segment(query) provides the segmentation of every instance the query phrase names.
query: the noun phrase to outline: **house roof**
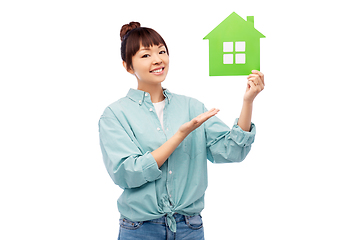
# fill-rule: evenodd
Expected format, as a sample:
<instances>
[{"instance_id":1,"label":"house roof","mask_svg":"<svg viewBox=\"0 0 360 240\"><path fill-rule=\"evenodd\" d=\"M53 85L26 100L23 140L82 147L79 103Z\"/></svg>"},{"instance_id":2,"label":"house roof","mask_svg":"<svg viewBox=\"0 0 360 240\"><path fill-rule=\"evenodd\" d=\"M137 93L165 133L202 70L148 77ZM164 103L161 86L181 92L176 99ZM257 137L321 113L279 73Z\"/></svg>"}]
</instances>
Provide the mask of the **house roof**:
<instances>
[{"instance_id":1,"label":"house roof","mask_svg":"<svg viewBox=\"0 0 360 240\"><path fill-rule=\"evenodd\" d=\"M265 36L257 30L254 27L254 17L252 16L248 16L246 22L244 19L234 12L233 12L224 20L208 34L202 39L220 38L219 37L223 39L230 39L235 37L239 37L248 38L248 37L255 38L265 38Z\"/></svg>"}]
</instances>

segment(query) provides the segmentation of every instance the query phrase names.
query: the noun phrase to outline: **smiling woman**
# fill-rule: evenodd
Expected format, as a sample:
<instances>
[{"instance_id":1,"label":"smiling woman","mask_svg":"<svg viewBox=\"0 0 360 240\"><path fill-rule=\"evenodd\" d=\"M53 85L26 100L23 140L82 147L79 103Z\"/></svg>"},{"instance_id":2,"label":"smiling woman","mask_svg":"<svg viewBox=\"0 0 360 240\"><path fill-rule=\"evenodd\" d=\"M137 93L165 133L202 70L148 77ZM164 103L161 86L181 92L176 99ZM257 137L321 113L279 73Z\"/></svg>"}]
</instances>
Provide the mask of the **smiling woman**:
<instances>
[{"instance_id":1,"label":"smiling woman","mask_svg":"<svg viewBox=\"0 0 360 240\"><path fill-rule=\"evenodd\" d=\"M219 110L214 108L208 111L203 104L196 99L173 93L161 86L167 75L169 67L169 58L167 46L162 37L153 29L141 27L136 21L123 26L120 34L122 42L121 53L125 69L137 79L138 89L130 89L127 95L107 107L99 121L100 144L105 165L109 174L115 183L124 190L118 201L118 209L121 215L119 239L175 239L175 231L177 239L200 240L204 239L202 219L200 214L204 207L204 196L207 185L207 159L214 163L242 162L249 152L255 136L255 125L251 123L252 102L264 86L264 75L256 70L249 76L242 112L231 129L215 116Z\"/></svg>"}]
</instances>

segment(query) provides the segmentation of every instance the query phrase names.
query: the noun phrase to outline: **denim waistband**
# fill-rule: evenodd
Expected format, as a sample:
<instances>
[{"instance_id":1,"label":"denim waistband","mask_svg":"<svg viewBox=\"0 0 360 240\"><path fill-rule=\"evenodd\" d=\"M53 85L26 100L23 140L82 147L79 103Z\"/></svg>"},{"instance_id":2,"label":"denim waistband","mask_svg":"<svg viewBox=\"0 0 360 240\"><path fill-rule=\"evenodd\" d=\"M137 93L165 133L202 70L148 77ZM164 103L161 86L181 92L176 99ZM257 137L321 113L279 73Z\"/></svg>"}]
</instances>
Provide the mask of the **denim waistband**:
<instances>
[{"instance_id":1,"label":"denim waistband","mask_svg":"<svg viewBox=\"0 0 360 240\"><path fill-rule=\"evenodd\" d=\"M183 215L178 213L169 213L171 214L166 214L163 216L159 218L145 221L140 221L142 222L146 222L158 224L162 224L169 227L169 228L172 232L176 232L176 227L177 223L185 221L186 222L190 216ZM194 214L196 215L192 215L192 216L196 216L200 214ZM122 218L124 217L122 216L121 216ZM125 216L124 218L126 218Z\"/></svg>"},{"instance_id":2,"label":"denim waistband","mask_svg":"<svg viewBox=\"0 0 360 240\"><path fill-rule=\"evenodd\" d=\"M166 223L166 219L167 215L165 215L161 217L156 219L146 221L146 222L150 222L160 224L164 224ZM178 222L185 221L185 216L177 213L174 213L173 216L176 222Z\"/></svg>"}]
</instances>

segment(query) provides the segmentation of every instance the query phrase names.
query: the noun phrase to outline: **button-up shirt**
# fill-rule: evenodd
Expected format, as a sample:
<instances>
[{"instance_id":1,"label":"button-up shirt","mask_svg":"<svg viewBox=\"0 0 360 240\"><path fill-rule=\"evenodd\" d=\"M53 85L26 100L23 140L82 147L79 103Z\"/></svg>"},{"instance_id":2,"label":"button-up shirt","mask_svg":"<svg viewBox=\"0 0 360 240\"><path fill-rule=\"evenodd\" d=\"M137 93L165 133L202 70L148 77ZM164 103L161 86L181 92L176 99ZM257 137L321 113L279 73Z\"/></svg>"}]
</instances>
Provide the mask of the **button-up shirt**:
<instances>
[{"instance_id":1,"label":"button-up shirt","mask_svg":"<svg viewBox=\"0 0 360 240\"><path fill-rule=\"evenodd\" d=\"M204 209L204 195L208 184L207 175L207 159L213 163L219 163L240 162L245 159L251 148L255 135L255 126L252 122L250 132L243 131L237 124L238 118L231 129L216 116L212 117L188 135L174 151L160 168L151 153L162 145L177 132L180 126L202 113L207 111L204 104L193 98L175 94L165 89L163 93L165 97L165 106L163 116L163 129L156 113L149 93L134 89L130 89L126 97L122 98L108 106L105 110L99 121L100 144L106 169L114 182L124 190L118 200L118 209L122 217L135 221L146 221L166 215L170 229L176 232L176 224L172 214L177 213L190 216L198 214Z\"/></svg>"}]
</instances>

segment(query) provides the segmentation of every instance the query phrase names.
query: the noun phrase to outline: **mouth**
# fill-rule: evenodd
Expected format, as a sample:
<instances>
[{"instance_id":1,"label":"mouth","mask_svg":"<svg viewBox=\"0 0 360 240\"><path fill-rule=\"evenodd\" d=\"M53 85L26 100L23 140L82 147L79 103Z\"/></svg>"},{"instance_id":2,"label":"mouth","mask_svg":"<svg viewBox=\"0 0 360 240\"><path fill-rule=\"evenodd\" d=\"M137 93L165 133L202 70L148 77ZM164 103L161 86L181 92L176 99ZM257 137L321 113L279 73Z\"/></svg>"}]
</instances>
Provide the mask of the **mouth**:
<instances>
[{"instance_id":1,"label":"mouth","mask_svg":"<svg viewBox=\"0 0 360 240\"><path fill-rule=\"evenodd\" d=\"M165 68L166 67L159 67L161 68L157 68L150 71L150 73L152 73L156 75L159 75L163 73Z\"/></svg>"}]
</instances>

